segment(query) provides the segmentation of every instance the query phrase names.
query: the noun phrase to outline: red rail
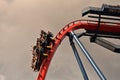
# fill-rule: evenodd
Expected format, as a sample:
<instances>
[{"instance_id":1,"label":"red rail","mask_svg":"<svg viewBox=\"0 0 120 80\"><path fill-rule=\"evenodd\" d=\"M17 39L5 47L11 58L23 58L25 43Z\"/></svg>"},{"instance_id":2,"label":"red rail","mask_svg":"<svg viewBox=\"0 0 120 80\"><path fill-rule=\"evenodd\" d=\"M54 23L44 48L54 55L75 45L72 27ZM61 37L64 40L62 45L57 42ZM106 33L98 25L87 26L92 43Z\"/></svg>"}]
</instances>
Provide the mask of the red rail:
<instances>
[{"instance_id":1,"label":"red rail","mask_svg":"<svg viewBox=\"0 0 120 80\"><path fill-rule=\"evenodd\" d=\"M75 21L67 25L63 28L61 30L56 36L55 39L55 43L51 49L48 57L44 60L39 73L38 76L37 80L44 80L49 66L53 56L57 48L61 42L67 34L69 32L72 30L82 29L89 30L96 30L96 28L98 25L98 23L96 22L92 23L88 23L90 22L86 20L78 20L76 21ZM107 32L120 33L120 24L109 25L108 23L103 23L105 22L101 23L101 25L99 29L100 31Z\"/></svg>"}]
</instances>

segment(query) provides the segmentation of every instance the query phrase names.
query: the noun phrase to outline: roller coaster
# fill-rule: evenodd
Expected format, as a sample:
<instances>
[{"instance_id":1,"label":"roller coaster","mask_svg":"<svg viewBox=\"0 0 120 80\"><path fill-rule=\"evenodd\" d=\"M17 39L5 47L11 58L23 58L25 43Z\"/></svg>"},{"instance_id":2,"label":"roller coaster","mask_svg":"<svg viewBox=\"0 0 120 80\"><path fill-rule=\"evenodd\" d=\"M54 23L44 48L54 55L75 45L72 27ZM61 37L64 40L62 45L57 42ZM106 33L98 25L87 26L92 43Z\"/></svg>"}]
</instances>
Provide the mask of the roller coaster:
<instances>
[{"instance_id":1,"label":"roller coaster","mask_svg":"<svg viewBox=\"0 0 120 80\"><path fill-rule=\"evenodd\" d=\"M44 59L40 68L40 69L37 80L45 80L45 77L49 67L51 61L55 53L55 52L62 41L67 35L69 37L69 41L75 56L82 74L84 80L89 80L89 79L86 72L84 68L84 66L80 58L75 45L74 46L74 42L76 42L83 53L93 68L96 72L96 73L99 77L102 80L106 80L106 78L102 72L96 64L95 62L87 50L82 43L79 38L81 38L83 36L89 36L90 38L90 42L92 42L104 47L116 53L120 53L120 45L117 45L107 40L106 40L102 38L107 38L120 39L120 22L119 24L120 18L120 7L119 5L115 6L111 5L103 4L101 8L91 7L89 7L83 10L82 12L82 16L86 16L86 14L89 18L96 19L98 20L77 20L72 22L68 24L60 30L58 34L55 36L54 41L55 39L54 43L49 51L49 55ZM74 33L76 32L74 31L79 29L83 29L86 31L84 32Z\"/></svg>"}]
</instances>

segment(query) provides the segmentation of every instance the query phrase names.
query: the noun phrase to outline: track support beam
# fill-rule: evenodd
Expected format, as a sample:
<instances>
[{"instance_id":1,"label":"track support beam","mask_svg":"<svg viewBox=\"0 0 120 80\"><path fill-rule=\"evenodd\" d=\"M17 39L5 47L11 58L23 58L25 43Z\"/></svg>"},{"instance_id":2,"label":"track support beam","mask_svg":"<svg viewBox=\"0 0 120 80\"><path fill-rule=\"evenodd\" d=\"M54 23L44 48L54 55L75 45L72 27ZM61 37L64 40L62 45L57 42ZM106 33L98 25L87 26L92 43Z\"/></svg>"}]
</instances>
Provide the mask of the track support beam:
<instances>
[{"instance_id":1,"label":"track support beam","mask_svg":"<svg viewBox=\"0 0 120 80\"><path fill-rule=\"evenodd\" d=\"M101 80L106 80L105 76L103 74L99 68L96 64L95 62L90 55L84 46L79 39L79 37L78 39L76 35L72 30L70 33L73 37L73 38L76 42L86 57L91 64L94 69Z\"/></svg>"},{"instance_id":2,"label":"track support beam","mask_svg":"<svg viewBox=\"0 0 120 80\"><path fill-rule=\"evenodd\" d=\"M89 80L85 70L82 62L79 55L77 50L73 41L73 38L70 34L69 36L69 41L73 51L78 64L84 79L85 80Z\"/></svg>"},{"instance_id":3,"label":"track support beam","mask_svg":"<svg viewBox=\"0 0 120 80\"><path fill-rule=\"evenodd\" d=\"M120 45L117 45L110 42L104 39L97 37L95 41L95 43L104 47L114 52L119 53L120 53Z\"/></svg>"}]
</instances>

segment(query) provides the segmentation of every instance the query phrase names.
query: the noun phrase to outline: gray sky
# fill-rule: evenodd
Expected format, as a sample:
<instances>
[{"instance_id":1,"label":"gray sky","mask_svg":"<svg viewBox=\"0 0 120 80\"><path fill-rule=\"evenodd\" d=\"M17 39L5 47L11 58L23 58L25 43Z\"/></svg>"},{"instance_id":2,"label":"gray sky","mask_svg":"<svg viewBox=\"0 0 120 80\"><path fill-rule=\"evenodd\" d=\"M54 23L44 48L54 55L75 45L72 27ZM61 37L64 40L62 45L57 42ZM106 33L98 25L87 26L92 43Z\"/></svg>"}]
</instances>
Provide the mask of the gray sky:
<instances>
[{"instance_id":1,"label":"gray sky","mask_svg":"<svg viewBox=\"0 0 120 80\"><path fill-rule=\"evenodd\" d=\"M36 38L39 37L39 33L41 29L48 31L48 30L52 32L56 35L60 29L70 22L81 18L81 10L89 6L95 6L99 7L104 3L118 5L120 5L120 1L118 0L0 0L0 38L1 36L0 43L0 80L35 80L39 74L34 72L30 69L32 55L30 50L33 48L29 47L34 44L35 44ZM47 75L46 80L74 80L72 79L78 80L82 79L82 77L77 64L76 62L67 38L65 38L65 39L61 44L56 52L51 64ZM89 42L88 38L84 37L86 38L82 38L82 41L85 45L87 49L95 60L98 65L108 79L109 80L116 80L120 79L120 55L118 54L114 54L114 53L99 46L98 45L89 43ZM81 52L80 53L81 57L84 63L88 73L90 80L99 80L95 73ZM118 40L116 44L120 44Z\"/></svg>"}]
</instances>

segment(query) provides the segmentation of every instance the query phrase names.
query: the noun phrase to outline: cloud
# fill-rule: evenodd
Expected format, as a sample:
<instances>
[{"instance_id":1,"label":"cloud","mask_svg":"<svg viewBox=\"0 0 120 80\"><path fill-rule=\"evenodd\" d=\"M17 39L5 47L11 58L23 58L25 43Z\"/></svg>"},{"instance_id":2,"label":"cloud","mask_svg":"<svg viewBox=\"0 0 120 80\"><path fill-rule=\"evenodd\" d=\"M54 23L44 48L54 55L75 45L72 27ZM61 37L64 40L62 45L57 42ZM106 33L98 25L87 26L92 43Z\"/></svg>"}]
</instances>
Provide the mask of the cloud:
<instances>
[{"instance_id":1,"label":"cloud","mask_svg":"<svg viewBox=\"0 0 120 80\"><path fill-rule=\"evenodd\" d=\"M0 75L0 80L6 80L4 75Z\"/></svg>"},{"instance_id":2,"label":"cloud","mask_svg":"<svg viewBox=\"0 0 120 80\"><path fill-rule=\"evenodd\" d=\"M14 0L3 0L5 1L9 4L13 3Z\"/></svg>"},{"instance_id":3,"label":"cloud","mask_svg":"<svg viewBox=\"0 0 120 80\"><path fill-rule=\"evenodd\" d=\"M81 18L81 10L89 6L101 6L102 3L118 4L119 2L120 4L119 0L114 1L112 0L84 0L85 1L79 0L70 0L72 1L66 0L0 0L0 38L1 36L0 43L0 62L2 66L2 68L0 68L0 72L2 72L6 75L0 75L0 78L12 80L32 80L36 79L37 75L38 74L31 71L30 68L31 56L32 56L30 51L29 50L31 49L30 46L35 43L36 38L40 36L39 35L40 29L47 30L45 31L49 30L54 33L55 36L62 27L70 22ZM76 68L77 64L77 62L75 66L73 62L75 62L74 57L72 54L72 51L69 45L68 40L64 40L56 52L56 55L51 65L51 69L49 71L48 78L46 79L50 80L49 79L53 80L54 76L56 78L55 80L58 78L71 76L70 78L75 77L81 78L79 75L79 68ZM114 77L113 76L108 74L109 68L111 69L115 67L118 68L111 71L115 73L114 70L120 69L119 68L119 63L117 66L117 64L119 60L119 56L110 54L108 53L112 53L96 45L88 43L85 38L83 41L88 50L92 53L101 52L97 54L92 54L95 58L100 64L100 66L104 67L106 68L102 68L111 79L111 77L119 79L119 75ZM64 76L64 71L66 71L65 73L68 75ZM71 51L66 52L68 51L65 50L71 50ZM90 75L91 78L94 75ZM118 70L118 75L120 71ZM102 65L105 63L105 66ZM110 62L106 61L110 60ZM89 70L90 74L91 70ZM68 77L67 79L70 80ZM68 62L69 60L70 64ZM62 76L59 75L63 74L62 75ZM66 79L62 79L65 80L67 80ZM98 48L95 47L97 46ZM67 62L65 63L62 62ZM67 66L69 65L70 67Z\"/></svg>"},{"instance_id":4,"label":"cloud","mask_svg":"<svg viewBox=\"0 0 120 80\"><path fill-rule=\"evenodd\" d=\"M0 16L4 16L2 15L6 14L7 9L8 7L7 3L3 0L0 0Z\"/></svg>"}]
</instances>

